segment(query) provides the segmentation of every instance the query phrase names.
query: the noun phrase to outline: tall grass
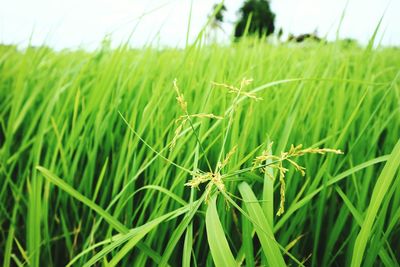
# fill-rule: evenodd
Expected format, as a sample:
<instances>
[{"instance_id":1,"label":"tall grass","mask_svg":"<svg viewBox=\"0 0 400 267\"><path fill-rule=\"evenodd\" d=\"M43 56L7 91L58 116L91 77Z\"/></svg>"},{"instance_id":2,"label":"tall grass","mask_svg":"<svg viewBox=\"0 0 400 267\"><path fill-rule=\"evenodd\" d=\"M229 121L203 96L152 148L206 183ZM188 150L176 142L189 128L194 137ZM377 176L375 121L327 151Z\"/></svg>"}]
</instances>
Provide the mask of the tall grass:
<instances>
[{"instance_id":1,"label":"tall grass","mask_svg":"<svg viewBox=\"0 0 400 267\"><path fill-rule=\"evenodd\" d=\"M11 47L0 47L0 225L0 257L4 265L59 266L68 264L76 266L99 264L125 266L165 265L204 266L258 265L355 266L399 266L400 172L400 148L400 51L394 48L376 49L345 46L339 43L271 46L259 40L245 40L230 46L196 46L181 50L173 49L156 50L149 48L133 50L123 46L114 50L102 48L95 52L73 51L54 52L44 47L16 50ZM272 140L274 144L270 153L276 155L289 150L291 144L302 144L306 147L326 147L344 150L344 155L305 155L296 161L307 169L304 178L291 163L285 175L285 212L277 216L281 199L279 169L266 167L264 173L253 170L254 159L267 149ZM209 177L213 184L200 183L199 190L186 185L198 177L198 171L217 173L222 174L222 182ZM182 123L182 106L177 103L173 82L175 78L187 107L187 114L199 114ZM239 93L217 84L239 85L245 76L254 80ZM256 101L242 92L249 92L264 100ZM217 166L230 153L222 169ZM175 136L176 145L170 148Z\"/></svg>"}]
</instances>

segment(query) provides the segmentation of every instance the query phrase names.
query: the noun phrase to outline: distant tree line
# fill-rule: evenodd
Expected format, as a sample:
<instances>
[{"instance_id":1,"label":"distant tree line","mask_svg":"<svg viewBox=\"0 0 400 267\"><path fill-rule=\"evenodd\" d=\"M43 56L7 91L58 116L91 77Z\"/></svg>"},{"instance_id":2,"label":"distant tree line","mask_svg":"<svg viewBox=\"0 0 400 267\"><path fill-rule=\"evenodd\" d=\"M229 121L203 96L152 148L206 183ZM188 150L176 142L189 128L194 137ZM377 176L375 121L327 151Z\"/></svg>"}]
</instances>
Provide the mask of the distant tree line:
<instances>
[{"instance_id":1,"label":"distant tree line","mask_svg":"<svg viewBox=\"0 0 400 267\"><path fill-rule=\"evenodd\" d=\"M240 17L235 27L234 37L238 38L242 37L246 32L251 35L258 35L259 37L266 36L272 34L275 30L275 14L271 11L269 1L265 0L246 0L239 11Z\"/></svg>"},{"instance_id":2,"label":"distant tree line","mask_svg":"<svg viewBox=\"0 0 400 267\"><path fill-rule=\"evenodd\" d=\"M275 23L275 13L270 9L270 0L245 0L241 8L238 10L239 18L235 23L234 36L236 41L246 34L261 37L268 36L275 33L279 40L284 32L281 27L276 33ZM222 29L221 25L224 21L224 12L227 10L225 5L217 4L214 7L213 27ZM306 40L323 41L316 32L301 34L296 36L292 34L289 34L287 41L294 42L302 42Z\"/></svg>"},{"instance_id":3,"label":"distant tree line","mask_svg":"<svg viewBox=\"0 0 400 267\"><path fill-rule=\"evenodd\" d=\"M269 1L267 0L246 0L243 5L239 10L239 19L236 23L234 33L235 38L241 38L244 34L253 35L258 35L259 37L266 36L272 34L275 30L274 19L275 21L275 14L271 11ZM215 4L213 8L213 16L212 27L216 28L220 28L220 26L224 21L224 13L226 10L226 5Z\"/></svg>"}]
</instances>

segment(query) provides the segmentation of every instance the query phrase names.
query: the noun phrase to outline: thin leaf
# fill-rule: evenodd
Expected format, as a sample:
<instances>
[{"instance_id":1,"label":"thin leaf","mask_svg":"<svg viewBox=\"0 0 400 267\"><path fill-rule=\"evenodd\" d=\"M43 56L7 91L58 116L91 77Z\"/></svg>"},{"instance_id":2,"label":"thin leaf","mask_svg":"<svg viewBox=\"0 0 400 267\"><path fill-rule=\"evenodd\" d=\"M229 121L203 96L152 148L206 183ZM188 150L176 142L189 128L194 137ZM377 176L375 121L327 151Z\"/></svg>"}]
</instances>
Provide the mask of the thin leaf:
<instances>
[{"instance_id":1,"label":"thin leaf","mask_svg":"<svg viewBox=\"0 0 400 267\"><path fill-rule=\"evenodd\" d=\"M211 254L215 264L217 267L230 266L236 266L237 264L233 255L230 249L227 241L217 212L216 205L216 195L214 195L208 205L206 213L206 226L208 243L209 245Z\"/></svg>"},{"instance_id":2,"label":"thin leaf","mask_svg":"<svg viewBox=\"0 0 400 267\"><path fill-rule=\"evenodd\" d=\"M274 237L273 230L266 217L253 192L250 187L247 183L244 182L239 185L239 190L242 197L245 203L245 205L250 217L255 221L254 227L258 236L269 265L272 266L286 266L285 262L276 241Z\"/></svg>"},{"instance_id":3,"label":"thin leaf","mask_svg":"<svg viewBox=\"0 0 400 267\"><path fill-rule=\"evenodd\" d=\"M371 234L372 227L376 217L379 208L382 202L384 197L388 190L393 180L397 170L400 164L400 140L399 140L393 150L390 156L375 185L372 195L370 203L365 218L355 242L351 264L354 267L361 266L362 261L366 246L369 238Z\"/></svg>"},{"instance_id":4,"label":"thin leaf","mask_svg":"<svg viewBox=\"0 0 400 267\"><path fill-rule=\"evenodd\" d=\"M121 233L127 233L129 229L98 205L88 198L84 196L63 180L44 167L37 166L37 170L42 173L45 178L58 187L66 192L72 197L76 199L92 209L96 212L107 221L110 225L112 227Z\"/></svg>"}]
</instances>

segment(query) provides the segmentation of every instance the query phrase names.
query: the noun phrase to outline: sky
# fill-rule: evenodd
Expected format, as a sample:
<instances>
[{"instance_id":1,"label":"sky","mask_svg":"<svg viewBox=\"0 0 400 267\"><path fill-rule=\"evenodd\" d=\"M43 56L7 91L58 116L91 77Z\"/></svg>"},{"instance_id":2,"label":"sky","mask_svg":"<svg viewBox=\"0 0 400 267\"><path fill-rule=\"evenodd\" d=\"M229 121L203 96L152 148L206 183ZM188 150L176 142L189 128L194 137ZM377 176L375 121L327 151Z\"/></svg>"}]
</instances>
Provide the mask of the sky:
<instances>
[{"instance_id":1,"label":"sky","mask_svg":"<svg viewBox=\"0 0 400 267\"><path fill-rule=\"evenodd\" d=\"M74 49L79 48L96 49L106 35L110 36L112 42L115 46L124 42L130 37L130 44L135 47L141 47L150 44L157 46L185 47L188 30L190 9L192 11L190 20L189 43L193 41L206 22L214 4L220 2L216 0L82 0L0 0L0 43L15 44L25 48L28 44L37 45L45 44L59 50L66 48ZM317 31L319 36L325 36L331 40L335 39L341 16L345 12L339 33L340 38L353 38L366 45L383 15L383 19L378 37L384 45L400 45L400 0L271 0L271 8L276 14L276 27L283 29L285 35L308 33ZM238 18L237 12L244 0L225 0L227 11L225 15L226 22L222 25L224 31L217 33L221 42L230 40L234 23Z\"/></svg>"}]
</instances>

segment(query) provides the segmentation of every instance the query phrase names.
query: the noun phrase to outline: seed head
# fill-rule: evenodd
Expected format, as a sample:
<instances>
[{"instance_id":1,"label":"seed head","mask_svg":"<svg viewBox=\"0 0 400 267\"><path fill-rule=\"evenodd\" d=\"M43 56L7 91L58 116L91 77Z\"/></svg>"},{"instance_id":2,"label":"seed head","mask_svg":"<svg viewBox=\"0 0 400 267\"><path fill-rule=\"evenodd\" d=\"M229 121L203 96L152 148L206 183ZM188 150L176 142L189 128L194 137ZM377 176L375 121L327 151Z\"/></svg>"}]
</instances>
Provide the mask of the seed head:
<instances>
[{"instance_id":1,"label":"seed head","mask_svg":"<svg viewBox=\"0 0 400 267\"><path fill-rule=\"evenodd\" d=\"M254 93L250 92L243 91L244 88L250 84L253 80L244 78L241 82L240 87L238 88L234 86L222 83L212 82L211 83L212 85L222 87L228 89L228 92L231 93L242 95L243 95L256 101L262 100L262 98L258 97Z\"/></svg>"},{"instance_id":2,"label":"seed head","mask_svg":"<svg viewBox=\"0 0 400 267\"><path fill-rule=\"evenodd\" d=\"M286 161L293 166L295 170L299 172L302 176L306 176L305 167L298 164L293 158L302 156L306 154L327 154L325 153L344 154L341 150L326 148L308 148L304 149L302 144L295 146L291 145L290 149L286 152L281 152L280 156L275 156L271 154L272 148L272 144L271 142L267 149L263 151L261 155L256 157L253 162L253 169L258 168L263 172L266 172L266 167L277 169L279 173L280 191L280 203L279 208L277 214L279 216L283 214L285 209L284 207L285 201L285 190L286 186L285 179L285 175L288 169L283 166L283 162ZM268 160L271 160L276 163L265 164Z\"/></svg>"},{"instance_id":3,"label":"seed head","mask_svg":"<svg viewBox=\"0 0 400 267\"><path fill-rule=\"evenodd\" d=\"M185 112L183 113L187 113L187 102L185 100L183 95L180 91L178 86L177 85L177 79L175 78L173 82L173 85L177 95L176 100L177 98L178 103L183 111Z\"/></svg>"},{"instance_id":4,"label":"seed head","mask_svg":"<svg viewBox=\"0 0 400 267\"><path fill-rule=\"evenodd\" d=\"M231 158L236 151L237 149L237 145L235 145L226 155L224 160L222 162L218 162L218 163L217 167L219 171L223 169L229 162Z\"/></svg>"}]
</instances>

